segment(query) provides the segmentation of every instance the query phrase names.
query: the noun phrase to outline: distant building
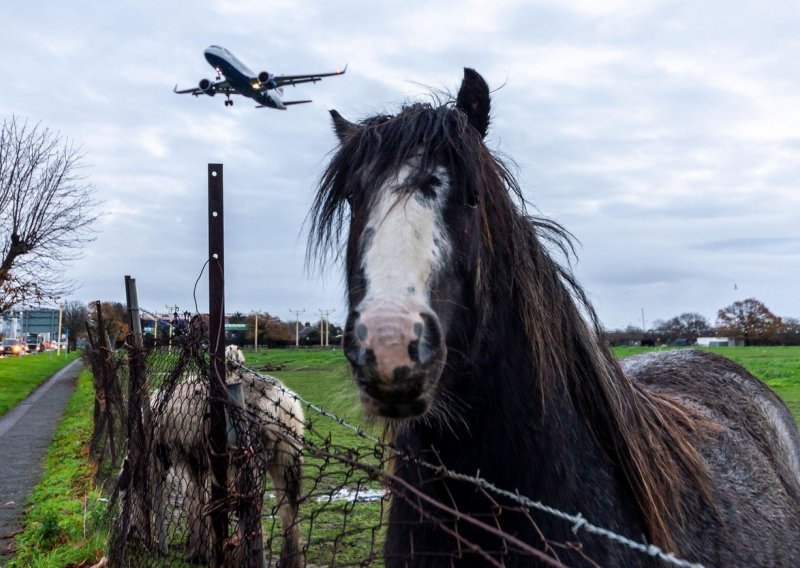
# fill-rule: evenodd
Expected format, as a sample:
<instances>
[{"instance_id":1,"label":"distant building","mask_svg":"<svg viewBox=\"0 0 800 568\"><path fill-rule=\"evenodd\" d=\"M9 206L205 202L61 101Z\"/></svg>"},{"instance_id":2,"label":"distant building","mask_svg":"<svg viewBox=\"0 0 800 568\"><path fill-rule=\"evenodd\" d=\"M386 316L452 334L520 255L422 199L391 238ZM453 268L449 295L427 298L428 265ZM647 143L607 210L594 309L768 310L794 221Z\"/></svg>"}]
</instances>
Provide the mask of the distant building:
<instances>
[{"instance_id":1,"label":"distant building","mask_svg":"<svg viewBox=\"0 0 800 568\"><path fill-rule=\"evenodd\" d=\"M244 344L246 335L248 331L248 325L241 323L225 323L224 326L226 343L232 343L240 345Z\"/></svg>"},{"instance_id":2,"label":"distant building","mask_svg":"<svg viewBox=\"0 0 800 568\"><path fill-rule=\"evenodd\" d=\"M47 341L55 340L58 332L59 310L51 308L34 308L30 309L9 310L0 317L0 334L6 337L22 337L32 334L38 335Z\"/></svg>"},{"instance_id":3,"label":"distant building","mask_svg":"<svg viewBox=\"0 0 800 568\"><path fill-rule=\"evenodd\" d=\"M716 347L739 346L744 346L744 341L740 339L721 337L697 337L697 345L704 347Z\"/></svg>"}]
</instances>

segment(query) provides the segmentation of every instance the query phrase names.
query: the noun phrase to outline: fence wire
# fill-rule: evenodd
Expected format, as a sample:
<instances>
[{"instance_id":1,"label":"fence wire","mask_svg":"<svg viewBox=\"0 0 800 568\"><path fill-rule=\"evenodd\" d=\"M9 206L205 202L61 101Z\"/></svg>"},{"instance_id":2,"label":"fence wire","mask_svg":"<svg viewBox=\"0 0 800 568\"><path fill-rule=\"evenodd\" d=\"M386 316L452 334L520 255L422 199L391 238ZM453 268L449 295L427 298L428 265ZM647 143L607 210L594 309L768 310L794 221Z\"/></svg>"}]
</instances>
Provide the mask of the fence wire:
<instances>
[{"instance_id":1,"label":"fence wire","mask_svg":"<svg viewBox=\"0 0 800 568\"><path fill-rule=\"evenodd\" d=\"M592 533L676 566L695 566L651 546L635 542L595 525L579 516L565 513L493 485L478 475L466 475L413 457L384 442L375 431L355 425L289 390L278 380L244 364L239 351L229 351L226 372L227 481L224 500L212 500L211 462L214 458L209 441L210 374L207 329L202 317L174 317L168 343L138 346L130 337L125 349L115 353L106 347L93 346L95 384L106 384L112 375L127 388L125 404L117 404L116 426L97 434L99 441L113 431L117 450L102 455L120 473L111 505L112 517L108 557L110 566L166 566L213 565L212 519L225 515L224 566L280 566L487 565L597 565L582 552L581 533ZM417 541L392 551L384 549L391 503L402 501L419 513L413 522L452 542L435 550L451 550L446 556ZM399 463L419 469L421 479L440 484L449 479L483 498L480 511L461 510L453 494L437 502L424 487L413 486L394 474ZM539 530L533 510L554 515L571 524L574 537L557 543ZM526 536L504 532L501 520L514 516L528 526Z\"/></svg>"}]
</instances>

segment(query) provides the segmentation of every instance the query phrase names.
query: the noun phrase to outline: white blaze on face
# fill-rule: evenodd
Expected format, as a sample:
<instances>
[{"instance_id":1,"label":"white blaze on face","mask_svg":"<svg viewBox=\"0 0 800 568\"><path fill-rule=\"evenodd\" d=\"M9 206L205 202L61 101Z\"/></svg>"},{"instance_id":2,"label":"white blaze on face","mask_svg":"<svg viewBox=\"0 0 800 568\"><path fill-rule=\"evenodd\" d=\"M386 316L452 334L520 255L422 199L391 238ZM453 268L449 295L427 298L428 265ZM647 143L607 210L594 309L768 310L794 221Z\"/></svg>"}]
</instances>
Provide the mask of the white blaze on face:
<instances>
[{"instance_id":1,"label":"white blaze on face","mask_svg":"<svg viewBox=\"0 0 800 568\"><path fill-rule=\"evenodd\" d=\"M413 308L421 308L429 304L429 289L434 273L448 261L450 249L441 212L449 189L449 180L445 168L439 167L434 172L439 181L435 188L435 197L427 197L420 194L396 191L412 172L411 167L403 166L395 178L386 182L376 196L364 233L372 233L363 250L362 266L367 282L366 294L360 305L360 309L388 308L392 311L406 311Z\"/></svg>"}]
</instances>

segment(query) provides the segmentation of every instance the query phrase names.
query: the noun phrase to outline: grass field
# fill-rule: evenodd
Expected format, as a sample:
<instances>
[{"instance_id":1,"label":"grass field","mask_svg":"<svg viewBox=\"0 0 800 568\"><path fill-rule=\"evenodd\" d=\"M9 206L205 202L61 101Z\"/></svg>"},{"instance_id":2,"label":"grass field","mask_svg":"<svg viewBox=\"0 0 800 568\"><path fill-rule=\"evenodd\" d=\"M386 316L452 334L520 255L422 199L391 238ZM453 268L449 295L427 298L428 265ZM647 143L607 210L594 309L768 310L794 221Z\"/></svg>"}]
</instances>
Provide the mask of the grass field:
<instances>
[{"instance_id":1,"label":"grass field","mask_svg":"<svg viewBox=\"0 0 800 568\"><path fill-rule=\"evenodd\" d=\"M66 355L62 352L60 357L54 352L45 352L18 357L6 357L0 358L0 417L23 400L44 381L68 363L77 358L79 352L73 352Z\"/></svg>"},{"instance_id":2,"label":"grass field","mask_svg":"<svg viewBox=\"0 0 800 568\"><path fill-rule=\"evenodd\" d=\"M300 510L302 540L308 544L307 561L314 565L357 565L369 557L380 557L382 537L378 534L383 510L382 501L362 502L337 498L343 486L351 491L380 490L380 483L372 479L362 470L345 466L332 455L344 454L349 459L379 467L381 462L375 455L374 445L332 419L306 407L305 412L308 425L305 434L308 444L326 451L328 456L306 455L304 466L304 491L308 496ZM366 423L353 385L348 373L346 362L340 350L273 350L246 353L247 365L259 370L266 364L283 367L279 370L266 370L262 372L279 378L300 396L316 404L350 424L361 428L370 435L380 438L381 428Z\"/></svg>"}]
</instances>

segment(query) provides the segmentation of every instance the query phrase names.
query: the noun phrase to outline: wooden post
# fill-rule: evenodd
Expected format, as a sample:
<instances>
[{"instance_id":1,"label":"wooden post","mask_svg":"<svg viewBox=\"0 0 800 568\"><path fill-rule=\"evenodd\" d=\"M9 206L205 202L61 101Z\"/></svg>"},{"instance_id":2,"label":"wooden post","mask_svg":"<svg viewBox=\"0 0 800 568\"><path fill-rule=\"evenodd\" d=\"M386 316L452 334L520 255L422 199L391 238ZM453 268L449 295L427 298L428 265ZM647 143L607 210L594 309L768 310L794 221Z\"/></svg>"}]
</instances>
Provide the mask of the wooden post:
<instances>
[{"instance_id":1,"label":"wooden post","mask_svg":"<svg viewBox=\"0 0 800 568\"><path fill-rule=\"evenodd\" d=\"M149 470L149 432L145 429L143 412L150 406L147 382L145 356L143 346L140 314L135 279L126 274L125 279L126 299L130 330L128 347L129 385L127 414L128 456L128 490L126 496L126 510L132 521L142 533L142 537L147 546L151 546L151 504Z\"/></svg>"},{"instance_id":2,"label":"wooden post","mask_svg":"<svg viewBox=\"0 0 800 568\"><path fill-rule=\"evenodd\" d=\"M130 329L136 341L136 346L142 347L142 332L141 323L135 279L126 274L125 279L126 299L128 311Z\"/></svg>"}]
</instances>

